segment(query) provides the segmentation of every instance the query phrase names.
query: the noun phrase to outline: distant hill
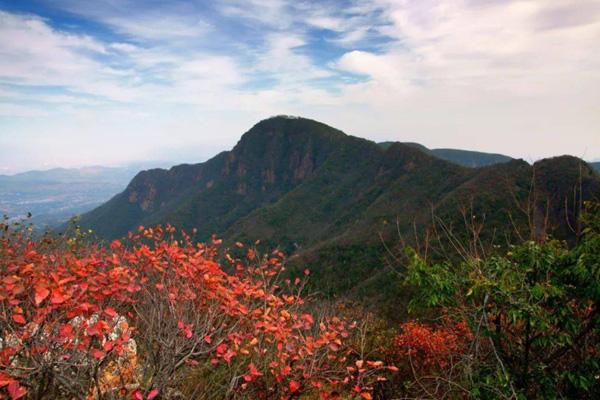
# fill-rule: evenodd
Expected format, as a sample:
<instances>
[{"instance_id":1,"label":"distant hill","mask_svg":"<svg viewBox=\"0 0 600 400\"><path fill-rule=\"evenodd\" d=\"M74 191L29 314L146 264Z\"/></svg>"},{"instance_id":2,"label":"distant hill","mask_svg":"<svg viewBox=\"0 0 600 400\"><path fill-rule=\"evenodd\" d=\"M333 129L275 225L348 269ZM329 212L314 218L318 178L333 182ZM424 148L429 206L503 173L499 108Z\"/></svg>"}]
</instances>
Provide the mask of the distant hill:
<instances>
[{"instance_id":1,"label":"distant hill","mask_svg":"<svg viewBox=\"0 0 600 400\"><path fill-rule=\"evenodd\" d=\"M600 177L582 159L566 156L539 161L532 166L523 160L514 160L478 168L470 168L443 159L412 144L395 143L383 146L367 140L351 136L319 122L301 118L274 117L260 122L244 134L232 150L221 153L204 163L143 171L137 174L125 190L101 206L82 216L81 225L106 238L120 237L141 225L168 223L187 230L198 229L197 240L205 240L215 232L230 242L237 240L252 243L259 238L266 248L280 247L291 255L291 265L313 267L313 283L325 294L352 293L361 298L383 296L389 290L395 290L394 279L384 267L387 252L382 243L392 246L402 238L410 241L425 234L434 215L443 219L448 229L464 236L466 218L485 222L482 237L504 243L513 236L548 232L565 239L572 238L581 199L600 199ZM524 215L522 211L528 207L532 215Z\"/></svg>"},{"instance_id":2,"label":"distant hill","mask_svg":"<svg viewBox=\"0 0 600 400\"><path fill-rule=\"evenodd\" d=\"M402 143L414 147L426 153L445 160L450 161L463 166L470 167L478 167L502 163L512 160L512 158L501 154L480 152L467 150L441 148L437 149L430 149L420 144L411 142L404 142ZM378 144L383 148L387 149L396 142L382 142Z\"/></svg>"},{"instance_id":3,"label":"distant hill","mask_svg":"<svg viewBox=\"0 0 600 400\"><path fill-rule=\"evenodd\" d=\"M138 163L123 167L110 167L96 166L77 168L57 168L46 170L36 170L10 175L0 175L0 215L4 214L13 219L23 218L30 212L33 216L32 221L39 229L60 224L77 214L89 211L106 201L126 187L128 183L140 169L148 168L149 163Z\"/></svg>"},{"instance_id":4,"label":"distant hill","mask_svg":"<svg viewBox=\"0 0 600 400\"><path fill-rule=\"evenodd\" d=\"M600 161L598 162L593 162L589 163L593 169L594 169L598 172L600 173Z\"/></svg>"}]
</instances>

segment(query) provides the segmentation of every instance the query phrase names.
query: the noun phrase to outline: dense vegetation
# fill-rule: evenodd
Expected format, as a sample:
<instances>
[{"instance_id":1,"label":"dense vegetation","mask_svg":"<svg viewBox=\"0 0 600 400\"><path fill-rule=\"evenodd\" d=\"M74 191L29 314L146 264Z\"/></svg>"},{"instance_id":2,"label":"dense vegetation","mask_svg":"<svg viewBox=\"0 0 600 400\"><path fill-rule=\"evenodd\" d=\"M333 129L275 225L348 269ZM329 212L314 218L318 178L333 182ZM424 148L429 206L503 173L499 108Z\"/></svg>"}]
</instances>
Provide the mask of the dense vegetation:
<instances>
[{"instance_id":1,"label":"dense vegetation","mask_svg":"<svg viewBox=\"0 0 600 400\"><path fill-rule=\"evenodd\" d=\"M415 372L411 390L419 396L429 397L524 398L566 398L591 399L600 397L600 257L600 206L591 203L582 219L583 227L577 244L569 248L565 242L546 237L539 241L527 240L511 247L503 254L482 255L470 252L464 253L460 262L445 260L430 262L411 250L407 250L408 264L404 282L419 289L410 304L414 313L435 316L437 322L421 326L410 323L404 324L395 350L400 351L399 356L408 356Z\"/></svg>"},{"instance_id":2,"label":"dense vegetation","mask_svg":"<svg viewBox=\"0 0 600 400\"><path fill-rule=\"evenodd\" d=\"M80 235L65 240L49 238L35 241L4 223L0 228L0 307L0 397L14 400L25 397L33 399L200 398L297 398L301 395L329 398L337 393L370 399L375 384L397 368L367 358L360 325L334 313L333 309L316 305L302 295L303 280L282 280L282 253L276 252L262 256L240 244L235 248L244 256L236 258L224 253L222 265L218 261L220 240L214 239L208 244L194 244L184 235L177 241L173 227L140 228L137 233L129 235L127 244L115 240L106 248L84 241Z\"/></svg>"},{"instance_id":3,"label":"dense vegetation","mask_svg":"<svg viewBox=\"0 0 600 400\"><path fill-rule=\"evenodd\" d=\"M397 284L412 295L406 310L400 303L396 312L404 314L401 324L386 322L355 304L331 303L302 294L311 271L303 271L303 278L285 279L283 254L278 251L262 255L240 243L227 251L215 237L207 244L196 244L170 227L141 228L126 239L103 247L87 240L80 232L68 238L47 237L37 241L3 223L0 241L0 302L1 306L0 395L10 398L131 398L136 399L215 398L364 398L485 398L489 399L562 398L592 399L600 396L600 312L600 206L592 202L580 217L580 230L572 245L545 235L500 249L486 247L473 229L475 247L456 236L451 237L456 252L443 257L422 252L422 248L405 247Z\"/></svg>"}]
</instances>

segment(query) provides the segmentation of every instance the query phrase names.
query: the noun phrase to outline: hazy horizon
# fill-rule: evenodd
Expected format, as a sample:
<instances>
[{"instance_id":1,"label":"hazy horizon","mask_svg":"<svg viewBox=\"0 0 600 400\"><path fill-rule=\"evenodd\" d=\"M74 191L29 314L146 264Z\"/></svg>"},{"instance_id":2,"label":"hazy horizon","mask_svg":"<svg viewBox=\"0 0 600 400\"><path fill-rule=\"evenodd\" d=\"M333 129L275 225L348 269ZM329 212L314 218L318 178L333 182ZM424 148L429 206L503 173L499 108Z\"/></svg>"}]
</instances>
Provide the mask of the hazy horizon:
<instances>
[{"instance_id":1,"label":"hazy horizon","mask_svg":"<svg viewBox=\"0 0 600 400\"><path fill-rule=\"evenodd\" d=\"M191 164L202 163L217 155L222 151L228 151L232 149L233 145L230 147L217 150L213 153L202 154L197 157L192 156L168 159L145 159L127 160L119 162L100 164L89 164L85 163L69 165L55 164L45 164L35 168L12 169L0 167L0 175L9 176L15 175L27 172L38 171L47 171L55 169L79 169L99 167L116 168L134 168L139 165L145 168L153 167L151 168L167 168L181 164ZM587 157L564 153L562 154L557 154L546 157L534 158L512 157L518 159L522 159L531 164L544 158L554 157L564 155L572 155L583 159L588 162L600 162L600 158L588 158ZM457 150L478 151L473 149L463 148ZM377 143L386 142L384 140ZM435 150L435 147L430 148Z\"/></svg>"},{"instance_id":2,"label":"hazy horizon","mask_svg":"<svg viewBox=\"0 0 600 400\"><path fill-rule=\"evenodd\" d=\"M206 2L112 1L83 2L70 0L0 1L0 175L30 170L95 165L113 166L148 160L198 163L234 146L240 136L259 120L280 114L298 115L324 122L349 134L377 141L418 142L430 148L454 148L504 154L529 161L567 153L590 161L600 159L600 52L594 51L600 41L600 0L502 1L418 1L392 0L296 2L287 0Z\"/></svg>"}]
</instances>

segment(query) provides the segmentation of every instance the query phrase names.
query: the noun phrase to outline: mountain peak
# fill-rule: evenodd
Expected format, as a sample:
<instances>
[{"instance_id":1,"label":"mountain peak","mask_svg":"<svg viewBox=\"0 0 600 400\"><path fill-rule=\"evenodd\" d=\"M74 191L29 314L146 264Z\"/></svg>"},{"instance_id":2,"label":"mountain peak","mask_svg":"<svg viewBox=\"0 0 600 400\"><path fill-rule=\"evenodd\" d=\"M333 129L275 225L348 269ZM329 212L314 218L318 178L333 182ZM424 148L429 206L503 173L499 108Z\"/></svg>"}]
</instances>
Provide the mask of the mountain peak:
<instances>
[{"instance_id":1,"label":"mountain peak","mask_svg":"<svg viewBox=\"0 0 600 400\"><path fill-rule=\"evenodd\" d=\"M236 154L247 153L252 153L263 156L267 156L274 151L283 152L311 148L318 152L331 150L334 143L338 143L348 137L345 133L320 122L302 117L276 116L261 121L256 124L242 136L232 152Z\"/></svg>"},{"instance_id":2,"label":"mountain peak","mask_svg":"<svg viewBox=\"0 0 600 400\"><path fill-rule=\"evenodd\" d=\"M314 120L298 116L278 115L260 121L253 126L247 133L242 136L242 140L246 135L255 133L275 135L276 134L322 134L340 136L347 136L345 133L321 122Z\"/></svg>"}]
</instances>

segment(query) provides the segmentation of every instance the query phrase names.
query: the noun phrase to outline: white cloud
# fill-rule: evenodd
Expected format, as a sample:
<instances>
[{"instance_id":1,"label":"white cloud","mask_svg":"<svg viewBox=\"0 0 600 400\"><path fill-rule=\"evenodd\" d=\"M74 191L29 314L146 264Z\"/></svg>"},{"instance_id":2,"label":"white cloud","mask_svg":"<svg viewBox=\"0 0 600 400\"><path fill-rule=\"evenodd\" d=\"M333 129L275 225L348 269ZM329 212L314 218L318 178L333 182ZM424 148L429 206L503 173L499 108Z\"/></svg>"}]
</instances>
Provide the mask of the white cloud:
<instances>
[{"instance_id":1,"label":"white cloud","mask_svg":"<svg viewBox=\"0 0 600 400\"><path fill-rule=\"evenodd\" d=\"M57 85L64 85L103 67L81 53L81 50L89 50L104 53L105 49L103 45L84 35L73 35L54 31L40 17L17 15L0 11L0 53L4 61L0 64L0 76L21 83L36 85L52 84Z\"/></svg>"},{"instance_id":2,"label":"white cloud","mask_svg":"<svg viewBox=\"0 0 600 400\"><path fill-rule=\"evenodd\" d=\"M302 84L307 85L311 79L322 78L331 76L330 72L321 67L316 66L306 54L301 53L300 48L307 44L302 37L285 33L277 33L266 36L266 42L265 49L260 51L255 54L256 64L253 68L258 72L263 72L276 79L279 80L279 85Z\"/></svg>"},{"instance_id":3,"label":"white cloud","mask_svg":"<svg viewBox=\"0 0 600 400\"><path fill-rule=\"evenodd\" d=\"M333 2L251 1L225 1L214 5L220 13L218 23L207 18L194 2L136 8L130 0L94 3L64 0L58 3L67 10L106 26L114 35L100 36L62 31L40 16L0 12L0 132L0 140L21 131L15 142L35 148L27 162L51 150L53 159L95 163L146 157L171 147L228 148L256 120L275 114L296 114L319 119L357 135L379 140L412 140L434 147L461 147L533 157L569 152L578 155L599 156L600 142L600 53L594 51L600 41L600 1L581 0L575 8L569 0L476 1L472 0L364 0L342 9ZM332 62L326 48L315 48L315 39L344 54ZM225 31L219 24L242 26L244 35ZM325 37L314 38L314 28L330 31ZM94 149L67 155L76 146ZM0 146L0 159L8 159L7 147Z\"/></svg>"},{"instance_id":4,"label":"white cloud","mask_svg":"<svg viewBox=\"0 0 600 400\"><path fill-rule=\"evenodd\" d=\"M346 103L357 103L368 109L377 131L399 136L405 140L421 141L430 146L469 147L486 151L499 151L533 158L568 152L580 156L600 147L600 90L600 53L594 50L600 40L600 9L597 1L582 1L576 8L570 1L515 1L511 2L435 1L382 1L377 3L385 7L394 25L383 28L384 32L397 40L385 52L349 51L338 60L336 67L342 70L368 76L368 82L345 85L342 96ZM562 17L553 10L570 10L580 8L588 12Z\"/></svg>"},{"instance_id":5,"label":"white cloud","mask_svg":"<svg viewBox=\"0 0 600 400\"><path fill-rule=\"evenodd\" d=\"M403 80L412 80L418 85L426 87L452 86L458 89L471 88L481 88L518 94L542 93L556 89L562 77L568 74L586 75L596 80L600 53L591 51L600 36L600 12L593 19L587 18L585 24L565 26L555 30L539 29L537 20L553 5L560 5L559 1L540 2L536 1L490 2L478 6L477 2L455 1L425 1L391 1L387 6L393 25L383 29L387 34L397 39L397 44L384 54L373 55L354 53L345 54L339 66L354 72L367 73L380 81L382 70L386 70L387 83L393 84ZM361 58L367 63L359 64ZM563 6L570 3L563 1Z\"/></svg>"}]
</instances>

